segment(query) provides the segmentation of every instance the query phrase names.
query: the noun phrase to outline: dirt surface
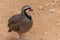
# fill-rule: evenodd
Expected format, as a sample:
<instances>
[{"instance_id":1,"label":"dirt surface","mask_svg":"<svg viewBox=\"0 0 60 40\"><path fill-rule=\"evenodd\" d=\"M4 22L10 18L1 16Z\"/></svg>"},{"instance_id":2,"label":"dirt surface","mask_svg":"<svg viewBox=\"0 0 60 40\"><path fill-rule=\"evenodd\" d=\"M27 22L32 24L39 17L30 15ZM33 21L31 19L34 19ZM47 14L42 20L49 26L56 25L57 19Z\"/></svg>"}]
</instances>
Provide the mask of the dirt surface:
<instances>
[{"instance_id":1,"label":"dirt surface","mask_svg":"<svg viewBox=\"0 0 60 40\"><path fill-rule=\"evenodd\" d=\"M25 5L27 4L31 6L34 10L33 13L31 13L33 20L33 26L30 31L29 31L23 35L23 39L26 40L60 40L60 0L0 0L0 40L17 40L17 35L18 37L17 33L14 32L8 33L8 26L7 28L8 19L12 16L20 13L21 12L21 8Z\"/></svg>"}]
</instances>

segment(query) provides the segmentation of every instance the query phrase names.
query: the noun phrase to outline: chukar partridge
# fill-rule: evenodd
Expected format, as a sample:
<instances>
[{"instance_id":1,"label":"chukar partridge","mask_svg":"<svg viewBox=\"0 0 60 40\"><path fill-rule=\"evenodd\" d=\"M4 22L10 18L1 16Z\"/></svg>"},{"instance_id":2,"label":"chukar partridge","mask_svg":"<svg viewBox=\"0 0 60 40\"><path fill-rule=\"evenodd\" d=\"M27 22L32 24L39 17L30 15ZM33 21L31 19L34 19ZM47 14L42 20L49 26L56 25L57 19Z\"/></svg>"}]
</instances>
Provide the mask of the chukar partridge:
<instances>
[{"instance_id":1,"label":"chukar partridge","mask_svg":"<svg viewBox=\"0 0 60 40\"><path fill-rule=\"evenodd\" d=\"M29 5L25 5L22 9L20 14L15 15L11 17L8 21L8 28L9 28L8 32L13 32L11 31L17 32L23 34L21 33L25 33L30 30L33 24L32 16L30 15L30 11L33 11Z\"/></svg>"}]
</instances>

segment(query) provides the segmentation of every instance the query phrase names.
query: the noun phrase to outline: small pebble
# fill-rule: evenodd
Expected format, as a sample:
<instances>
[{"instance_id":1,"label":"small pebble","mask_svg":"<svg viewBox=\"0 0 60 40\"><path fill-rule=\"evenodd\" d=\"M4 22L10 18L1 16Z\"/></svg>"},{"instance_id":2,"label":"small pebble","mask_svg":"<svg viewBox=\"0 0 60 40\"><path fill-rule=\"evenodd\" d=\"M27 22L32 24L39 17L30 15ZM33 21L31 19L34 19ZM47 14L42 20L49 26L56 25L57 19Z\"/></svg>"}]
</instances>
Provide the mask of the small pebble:
<instances>
[{"instance_id":1,"label":"small pebble","mask_svg":"<svg viewBox=\"0 0 60 40\"><path fill-rule=\"evenodd\" d=\"M49 9L49 12L55 12L55 9Z\"/></svg>"},{"instance_id":2,"label":"small pebble","mask_svg":"<svg viewBox=\"0 0 60 40\"><path fill-rule=\"evenodd\" d=\"M49 33L45 32L45 36L46 35Z\"/></svg>"},{"instance_id":3,"label":"small pebble","mask_svg":"<svg viewBox=\"0 0 60 40\"><path fill-rule=\"evenodd\" d=\"M45 8L42 6L37 7L40 9L41 9Z\"/></svg>"}]
</instances>

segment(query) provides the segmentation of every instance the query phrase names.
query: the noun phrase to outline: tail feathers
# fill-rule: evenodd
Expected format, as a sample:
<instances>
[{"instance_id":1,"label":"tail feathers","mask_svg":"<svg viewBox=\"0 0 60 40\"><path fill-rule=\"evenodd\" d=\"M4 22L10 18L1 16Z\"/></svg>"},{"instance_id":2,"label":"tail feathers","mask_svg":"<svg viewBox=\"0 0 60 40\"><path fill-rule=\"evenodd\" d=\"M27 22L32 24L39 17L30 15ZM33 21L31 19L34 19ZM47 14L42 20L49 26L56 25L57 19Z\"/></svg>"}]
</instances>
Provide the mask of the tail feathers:
<instances>
[{"instance_id":1,"label":"tail feathers","mask_svg":"<svg viewBox=\"0 0 60 40\"><path fill-rule=\"evenodd\" d=\"M9 28L8 32L12 32L11 28L10 30Z\"/></svg>"}]
</instances>

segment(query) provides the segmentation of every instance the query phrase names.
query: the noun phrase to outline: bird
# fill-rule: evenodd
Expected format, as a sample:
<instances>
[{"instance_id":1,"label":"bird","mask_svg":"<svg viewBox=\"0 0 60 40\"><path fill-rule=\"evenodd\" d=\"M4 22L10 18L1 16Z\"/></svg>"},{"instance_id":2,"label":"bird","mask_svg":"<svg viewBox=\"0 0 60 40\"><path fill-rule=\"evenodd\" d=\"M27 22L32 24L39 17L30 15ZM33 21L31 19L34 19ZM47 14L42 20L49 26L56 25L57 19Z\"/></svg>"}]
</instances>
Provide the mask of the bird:
<instances>
[{"instance_id":1,"label":"bird","mask_svg":"<svg viewBox=\"0 0 60 40\"><path fill-rule=\"evenodd\" d=\"M8 32L12 32L13 31L18 33L19 36L20 34L20 36L27 32L31 29L33 24L33 20L31 15L30 12L33 11L33 10L30 5L24 5L21 10L21 13L16 15L13 15L13 16L9 18L8 23L8 29L9 27Z\"/></svg>"}]
</instances>

